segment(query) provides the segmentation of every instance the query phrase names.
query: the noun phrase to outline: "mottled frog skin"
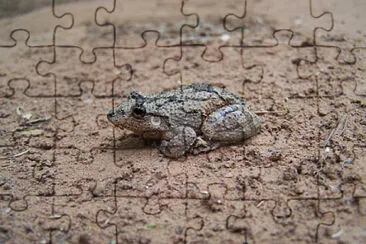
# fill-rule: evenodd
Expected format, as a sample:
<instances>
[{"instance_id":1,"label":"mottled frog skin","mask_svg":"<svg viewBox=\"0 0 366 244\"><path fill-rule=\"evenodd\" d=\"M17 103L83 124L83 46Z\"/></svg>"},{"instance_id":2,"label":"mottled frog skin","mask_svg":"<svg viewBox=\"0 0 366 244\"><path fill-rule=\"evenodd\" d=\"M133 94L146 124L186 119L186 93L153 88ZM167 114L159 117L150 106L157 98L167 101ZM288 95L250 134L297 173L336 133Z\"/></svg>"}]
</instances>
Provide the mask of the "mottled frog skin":
<instances>
[{"instance_id":1,"label":"mottled frog skin","mask_svg":"<svg viewBox=\"0 0 366 244\"><path fill-rule=\"evenodd\" d=\"M247 105L243 99L223 88L204 83L191 85L149 96L144 96L136 92L132 92L127 101L112 109L107 116L109 121L118 127L127 129L132 131L136 134L146 138L153 138L161 140L159 148L166 157L177 158L190 153L195 154L215 149L222 145L239 143L259 133L261 123L259 117L254 113L249 110Z\"/></svg>"}]
</instances>

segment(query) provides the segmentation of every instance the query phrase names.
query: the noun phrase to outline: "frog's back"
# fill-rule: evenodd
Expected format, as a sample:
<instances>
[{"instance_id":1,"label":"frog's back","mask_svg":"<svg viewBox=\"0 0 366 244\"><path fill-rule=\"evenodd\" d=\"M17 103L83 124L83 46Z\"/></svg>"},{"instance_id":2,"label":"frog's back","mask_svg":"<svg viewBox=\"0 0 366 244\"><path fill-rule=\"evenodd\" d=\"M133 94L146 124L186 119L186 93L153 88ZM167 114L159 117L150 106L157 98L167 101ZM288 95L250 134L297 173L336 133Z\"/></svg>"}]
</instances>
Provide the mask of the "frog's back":
<instances>
[{"instance_id":1,"label":"frog's back","mask_svg":"<svg viewBox=\"0 0 366 244\"><path fill-rule=\"evenodd\" d=\"M221 87L214 86L210 84L204 83L195 83L188 86L183 86L176 89L171 90L163 92L155 96L162 100L179 101L198 101L202 103L210 103L214 100L222 101L223 106L224 105L237 104L241 104L245 105L245 101L238 96Z\"/></svg>"},{"instance_id":2,"label":"frog's back","mask_svg":"<svg viewBox=\"0 0 366 244\"><path fill-rule=\"evenodd\" d=\"M230 92L224 88L211 85L212 84L203 83L199 83L197 84L193 84L184 88L183 87L185 99L190 100L198 99L201 101L205 101L213 99L222 100L225 105L236 104L240 103L241 104L245 104L244 100L242 99L238 96Z\"/></svg>"},{"instance_id":3,"label":"frog's back","mask_svg":"<svg viewBox=\"0 0 366 244\"><path fill-rule=\"evenodd\" d=\"M198 84L194 84L163 92L149 97L149 102L145 104L148 108L147 110L152 114L168 118L170 124L179 125L189 125L198 131L204 119L212 113L225 106L233 104L239 104L246 107L244 100L223 88L204 83L200 83Z\"/></svg>"}]
</instances>

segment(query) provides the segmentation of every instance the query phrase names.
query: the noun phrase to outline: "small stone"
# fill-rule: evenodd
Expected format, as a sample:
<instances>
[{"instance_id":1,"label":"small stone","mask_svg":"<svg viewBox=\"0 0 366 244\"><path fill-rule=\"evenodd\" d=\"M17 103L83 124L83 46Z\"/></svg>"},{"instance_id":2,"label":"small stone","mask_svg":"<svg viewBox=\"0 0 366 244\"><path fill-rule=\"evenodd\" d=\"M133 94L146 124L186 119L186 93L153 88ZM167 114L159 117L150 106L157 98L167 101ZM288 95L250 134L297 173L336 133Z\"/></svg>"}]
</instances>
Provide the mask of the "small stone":
<instances>
[{"instance_id":1,"label":"small stone","mask_svg":"<svg viewBox=\"0 0 366 244\"><path fill-rule=\"evenodd\" d=\"M273 149L272 151L271 149L271 155L270 153L269 159L270 161L275 162L279 161L282 157L281 150L277 149Z\"/></svg>"},{"instance_id":2,"label":"small stone","mask_svg":"<svg viewBox=\"0 0 366 244\"><path fill-rule=\"evenodd\" d=\"M220 38L221 40L225 42L229 40L230 39L230 35L226 34L223 34Z\"/></svg>"},{"instance_id":3,"label":"small stone","mask_svg":"<svg viewBox=\"0 0 366 244\"><path fill-rule=\"evenodd\" d=\"M303 182L299 182L295 185L295 189L294 190L296 194L300 195L304 193L306 188L305 184Z\"/></svg>"},{"instance_id":4,"label":"small stone","mask_svg":"<svg viewBox=\"0 0 366 244\"><path fill-rule=\"evenodd\" d=\"M353 160L354 159L347 159L343 162L346 164L352 164Z\"/></svg>"},{"instance_id":5,"label":"small stone","mask_svg":"<svg viewBox=\"0 0 366 244\"><path fill-rule=\"evenodd\" d=\"M225 174L222 176L225 178L232 178L233 176L234 175L230 172Z\"/></svg>"}]
</instances>

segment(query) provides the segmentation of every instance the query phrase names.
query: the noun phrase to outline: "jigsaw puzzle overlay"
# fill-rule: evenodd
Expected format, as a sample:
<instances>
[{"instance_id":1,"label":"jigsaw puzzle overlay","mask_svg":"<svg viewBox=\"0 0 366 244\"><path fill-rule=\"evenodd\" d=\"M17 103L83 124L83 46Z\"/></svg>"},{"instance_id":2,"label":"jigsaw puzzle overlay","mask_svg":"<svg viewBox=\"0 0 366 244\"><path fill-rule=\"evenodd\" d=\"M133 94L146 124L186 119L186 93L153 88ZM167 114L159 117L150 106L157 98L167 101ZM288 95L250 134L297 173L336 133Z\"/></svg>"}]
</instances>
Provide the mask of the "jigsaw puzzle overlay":
<instances>
[{"instance_id":1,"label":"jigsaw puzzle overlay","mask_svg":"<svg viewBox=\"0 0 366 244\"><path fill-rule=\"evenodd\" d=\"M1 1L0 9L0 243L293 243L366 243L366 40L365 19L366 2L362 0L264 0L173 0L99 0L93 1L32 0L28 1ZM115 128L106 119L107 112L126 98L133 91L150 94L197 82L205 82L221 86L243 97L262 120L261 133L240 145L224 147L214 151L173 160L163 156L154 145L133 135L130 131Z\"/></svg>"}]
</instances>

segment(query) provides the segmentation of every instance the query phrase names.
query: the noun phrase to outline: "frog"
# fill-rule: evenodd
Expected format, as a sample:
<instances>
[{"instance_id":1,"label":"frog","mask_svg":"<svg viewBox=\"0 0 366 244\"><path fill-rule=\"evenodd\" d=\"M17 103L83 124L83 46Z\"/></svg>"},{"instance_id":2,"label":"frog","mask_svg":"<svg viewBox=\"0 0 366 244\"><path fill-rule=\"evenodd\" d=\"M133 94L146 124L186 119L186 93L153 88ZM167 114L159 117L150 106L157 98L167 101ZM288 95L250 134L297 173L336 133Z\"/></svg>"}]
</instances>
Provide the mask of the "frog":
<instances>
[{"instance_id":1,"label":"frog","mask_svg":"<svg viewBox=\"0 0 366 244\"><path fill-rule=\"evenodd\" d=\"M251 110L246 102L239 96L222 87L203 82L204 83L194 83L186 86L182 86L151 95L144 95L138 92L134 91L130 93L126 101L111 109L107 115L107 119L114 125L122 129L126 129L143 138L152 139L159 142L158 147L161 153L169 158L179 158L191 154L197 154L214 150L222 146L241 143L259 133L261 129L261 120L258 115Z\"/></svg>"}]
</instances>

